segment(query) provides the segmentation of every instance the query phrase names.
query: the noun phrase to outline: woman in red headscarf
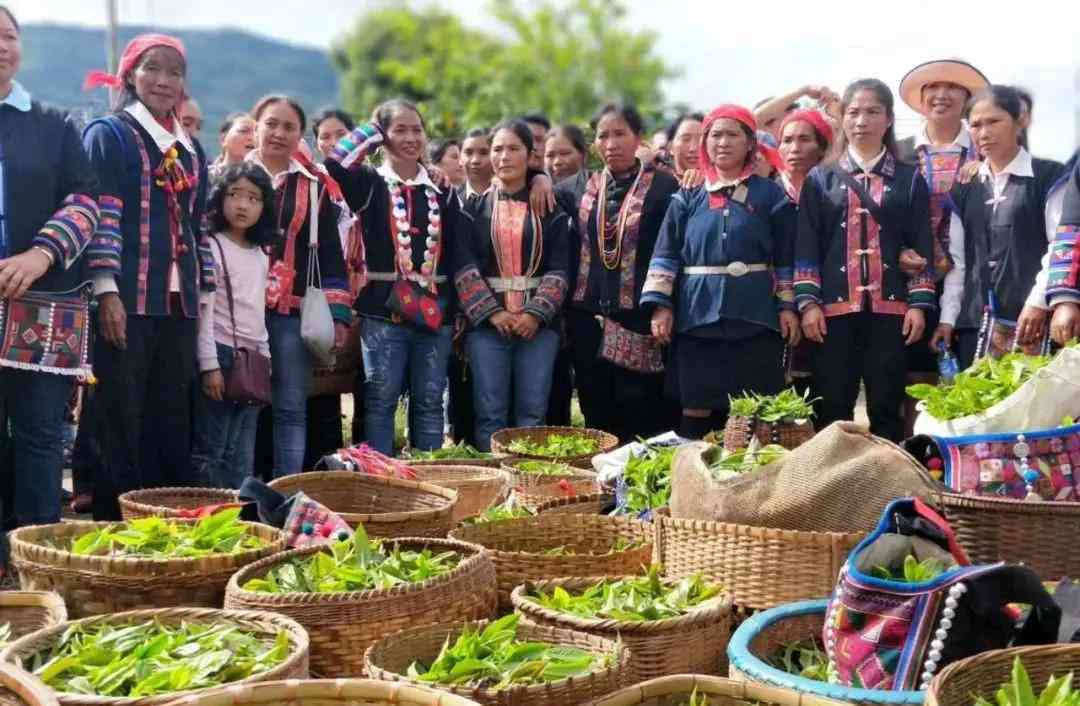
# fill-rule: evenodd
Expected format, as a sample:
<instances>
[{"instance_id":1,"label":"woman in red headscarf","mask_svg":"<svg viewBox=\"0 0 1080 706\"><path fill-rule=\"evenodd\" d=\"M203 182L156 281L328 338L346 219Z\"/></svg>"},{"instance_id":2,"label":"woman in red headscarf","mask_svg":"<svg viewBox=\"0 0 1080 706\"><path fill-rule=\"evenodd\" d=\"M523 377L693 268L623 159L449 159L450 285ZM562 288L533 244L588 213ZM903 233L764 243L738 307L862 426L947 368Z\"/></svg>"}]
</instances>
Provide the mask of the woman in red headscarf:
<instances>
[{"instance_id":1,"label":"woman in red headscarf","mask_svg":"<svg viewBox=\"0 0 1080 706\"><path fill-rule=\"evenodd\" d=\"M706 178L704 186L673 195L651 260L642 297L642 305L652 308L651 326L653 337L666 344L675 341L673 354L683 415L681 435L696 439L726 422L729 396L749 392L768 394L779 392L784 382L782 363L784 346L797 344L801 335L792 291L796 219L795 208L778 184L755 174L756 126L752 113L738 105L723 105L709 113L703 124L704 139L698 159Z\"/></svg>"},{"instance_id":2,"label":"woman in red headscarf","mask_svg":"<svg viewBox=\"0 0 1080 706\"><path fill-rule=\"evenodd\" d=\"M195 373L200 292L213 288L213 260L200 229L207 190L207 164L201 147L181 126L174 110L185 99L187 66L184 45L173 36L146 33L133 39L124 50L116 76L95 72L88 76L87 87L108 86L118 91L114 114L88 124L82 139L100 185L100 222L86 255L98 302L99 331L94 356L101 414L109 419L102 442L104 461L103 477L96 480L93 515L100 520L121 519L116 496L131 489L191 483L191 386ZM140 450L141 439L151 440Z\"/></svg>"}]
</instances>

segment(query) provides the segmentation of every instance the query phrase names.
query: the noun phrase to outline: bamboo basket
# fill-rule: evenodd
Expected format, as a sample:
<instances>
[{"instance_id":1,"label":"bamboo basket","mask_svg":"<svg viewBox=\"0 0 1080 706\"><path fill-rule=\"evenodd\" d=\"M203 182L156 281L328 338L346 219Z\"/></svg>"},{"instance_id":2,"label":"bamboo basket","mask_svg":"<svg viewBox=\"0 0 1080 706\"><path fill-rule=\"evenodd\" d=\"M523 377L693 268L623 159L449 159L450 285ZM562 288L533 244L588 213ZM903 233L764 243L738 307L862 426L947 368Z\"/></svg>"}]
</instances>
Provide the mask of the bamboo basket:
<instances>
[{"instance_id":1,"label":"bamboo basket","mask_svg":"<svg viewBox=\"0 0 1080 706\"><path fill-rule=\"evenodd\" d=\"M65 622L68 618L65 603L58 593L47 591L1 591L0 596L0 624L7 624L10 629L11 640L16 639L32 632Z\"/></svg>"},{"instance_id":2,"label":"bamboo basket","mask_svg":"<svg viewBox=\"0 0 1080 706\"><path fill-rule=\"evenodd\" d=\"M236 490L205 488L183 487L168 487L128 491L118 497L123 519L127 520L149 516L158 516L174 518L182 517L181 510L190 510L196 508L238 502L238 494Z\"/></svg>"},{"instance_id":3,"label":"bamboo basket","mask_svg":"<svg viewBox=\"0 0 1080 706\"><path fill-rule=\"evenodd\" d=\"M950 664L934 677L926 694L926 706L970 706L978 696L985 698L991 703L995 703L995 692L1003 685L1010 681L1013 662L1016 657L1020 658L1029 676L1032 687L1037 696L1051 676L1061 677L1071 672L1080 672L1080 644L1054 644L1023 647L988 651Z\"/></svg>"},{"instance_id":4,"label":"bamboo basket","mask_svg":"<svg viewBox=\"0 0 1080 706\"><path fill-rule=\"evenodd\" d=\"M1026 564L1045 581L1055 581L1063 578L1080 576L1080 553L1064 550L1057 541L1033 542L1029 538L1037 536L1053 538L1073 537L1080 533L1080 502L1060 502L1032 501L941 493L937 499L960 544L974 563L994 563L1000 561Z\"/></svg>"},{"instance_id":5,"label":"bamboo basket","mask_svg":"<svg viewBox=\"0 0 1080 706\"><path fill-rule=\"evenodd\" d=\"M428 466L464 466L494 468L501 468L507 459L507 457L496 456L496 457L488 459L462 458L458 459L444 459L418 460L402 457L398 459L406 465L415 470Z\"/></svg>"},{"instance_id":6,"label":"bamboo basket","mask_svg":"<svg viewBox=\"0 0 1080 706\"><path fill-rule=\"evenodd\" d=\"M680 706L688 701L693 693L706 697L708 706L745 706L749 704L760 704L764 706L843 706L842 702L800 693L781 688L711 676L692 674L683 674L662 677L629 687L592 702L587 706Z\"/></svg>"},{"instance_id":7,"label":"bamboo basket","mask_svg":"<svg viewBox=\"0 0 1080 706\"><path fill-rule=\"evenodd\" d=\"M633 682L674 674L724 674L727 668L726 649L732 626L732 608L730 598L721 594L699 605L685 615L662 620L630 621L578 617L546 608L528 597L535 589L550 593L557 585L575 594L602 580L611 580L619 577L596 577L592 578L567 578L537 582L528 582L514 589L511 597L515 611L528 622L582 632L611 640L622 640L631 651L630 674Z\"/></svg>"},{"instance_id":8,"label":"bamboo basket","mask_svg":"<svg viewBox=\"0 0 1080 706\"><path fill-rule=\"evenodd\" d=\"M761 445L778 444L789 450L799 446L813 437L815 433L814 425L807 419L801 423L789 422L768 422L750 417L732 416L727 421L724 429L723 440L723 447L730 451L738 451L746 448L755 436Z\"/></svg>"},{"instance_id":9,"label":"bamboo basket","mask_svg":"<svg viewBox=\"0 0 1080 706\"><path fill-rule=\"evenodd\" d=\"M285 703L291 706L480 706L476 702L448 693L411 685L364 679L347 679L325 680L291 680L225 687L194 694L172 702L167 706L280 706Z\"/></svg>"},{"instance_id":10,"label":"bamboo basket","mask_svg":"<svg viewBox=\"0 0 1080 706\"><path fill-rule=\"evenodd\" d=\"M772 666L767 660L790 643L813 638L820 642L828 600L814 600L788 604L760 612L750 617L735 630L728 647L731 678L788 689L806 695L871 706L916 706L922 704L925 693L921 691L900 691L876 690L848 687L798 676Z\"/></svg>"},{"instance_id":11,"label":"bamboo basket","mask_svg":"<svg viewBox=\"0 0 1080 706\"><path fill-rule=\"evenodd\" d=\"M226 584L233 573L243 566L286 549L286 536L275 528L257 523L244 523L251 533L266 541L265 547L229 554L220 554L194 558L155 559L151 558L78 555L48 546L44 542L69 542L75 537L114 523L64 522L58 524L23 527L10 533L11 560L18 573L22 588L27 590L54 591L62 597L71 618L139 609L185 606L219 608L222 604ZM183 523L194 523L198 520L172 520Z\"/></svg>"},{"instance_id":12,"label":"bamboo basket","mask_svg":"<svg viewBox=\"0 0 1080 706\"><path fill-rule=\"evenodd\" d=\"M0 706L58 706L58 702L53 692L38 679L29 673L13 665L0 663Z\"/></svg>"},{"instance_id":13,"label":"bamboo basket","mask_svg":"<svg viewBox=\"0 0 1080 706\"><path fill-rule=\"evenodd\" d=\"M429 538L402 538L385 542L413 550L431 549L433 553L458 551L464 558L452 572L431 580L387 589L320 594L310 593L266 594L243 590L242 586L250 579L264 577L271 568L292 559L306 557L329 548L323 546L298 549L273 556L244 568L232 577L226 590L225 605L226 609L251 609L275 611L294 619L308 631L311 645L311 671L321 677L362 676L364 650L378 639L406 628L432 625L447 621L486 618L494 615L496 603L495 569L488 553L480 547L450 540Z\"/></svg>"},{"instance_id":14,"label":"bamboo basket","mask_svg":"<svg viewBox=\"0 0 1080 706\"><path fill-rule=\"evenodd\" d=\"M431 537L443 537L452 528L454 507L457 501L457 492L433 484L346 471L325 471L300 473L279 478L269 483L270 487L287 496L300 491L337 513L351 526L363 525L369 536L376 537L424 536Z\"/></svg>"},{"instance_id":15,"label":"bamboo basket","mask_svg":"<svg viewBox=\"0 0 1080 706\"><path fill-rule=\"evenodd\" d=\"M489 507L505 500L510 491L511 483L509 475L497 467L474 466L463 464L433 464L414 467L418 481L433 484L456 491L459 495L452 514L452 521L455 525L463 519L479 514Z\"/></svg>"},{"instance_id":16,"label":"bamboo basket","mask_svg":"<svg viewBox=\"0 0 1080 706\"><path fill-rule=\"evenodd\" d=\"M579 497L586 496L595 496L599 494L599 486L594 477L580 477L576 479L571 478L533 485L517 485L514 490L517 501L522 505L536 511L539 507L560 500L575 500Z\"/></svg>"},{"instance_id":17,"label":"bamboo basket","mask_svg":"<svg viewBox=\"0 0 1080 706\"><path fill-rule=\"evenodd\" d=\"M501 430L492 435L491 442L492 451L497 454L512 455L522 458L564 462L569 465L591 470L591 460L593 456L611 451L618 447L618 438L611 434L600 430L574 427L552 426L542 426L540 427L521 427ZM510 452L509 447L514 441L523 440L534 442L542 442L552 434L582 436L595 440L598 444L596 451L592 453L560 458L547 457L539 455Z\"/></svg>"},{"instance_id":18,"label":"bamboo basket","mask_svg":"<svg viewBox=\"0 0 1080 706\"><path fill-rule=\"evenodd\" d=\"M496 568L500 610L510 610L512 605L510 597L514 588L526 582L572 576L640 574L652 560L653 542L651 526L647 523L627 518L583 514L549 513L537 516L461 526L449 533L452 539L481 545L490 550ZM611 548L618 539L645 544L613 553ZM545 555L544 551L561 546L575 554L562 556Z\"/></svg>"},{"instance_id":19,"label":"bamboo basket","mask_svg":"<svg viewBox=\"0 0 1080 706\"><path fill-rule=\"evenodd\" d=\"M614 504L615 496L611 493L602 492L589 494L581 494L571 497L564 497L548 500L535 508L536 514L558 513L581 514L602 514L606 509Z\"/></svg>"},{"instance_id":20,"label":"bamboo basket","mask_svg":"<svg viewBox=\"0 0 1080 706\"><path fill-rule=\"evenodd\" d=\"M282 663L271 669L235 683L246 684L285 679L306 679L308 675L308 634L298 623L284 616L266 612L246 611L232 611L202 608L169 608L133 611L94 616L75 621L71 621L32 633L6 646L0 654L0 661L21 667L37 653L52 646L73 626L85 626L103 623L126 624L155 620L165 625L174 625L184 622L212 623L233 625L247 632L273 637L283 630L288 634L292 650ZM53 692L61 705L69 706L147 706L165 704L197 691L172 693L138 698L108 697L93 695Z\"/></svg>"},{"instance_id":21,"label":"bamboo basket","mask_svg":"<svg viewBox=\"0 0 1080 706\"><path fill-rule=\"evenodd\" d=\"M503 463L502 469L510 476L511 486L519 498L529 496L534 489L559 483L564 481L586 485L590 484L594 490L598 487L595 473L591 471L569 465L562 461L542 460L542 462L557 463L567 466L565 475L529 473L520 469L519 464L537 461L541 459L516 458Z\"/></svg>"},{"instance_id":22,"label":"bamboo basket","mask_svg":"<svg viewBox=\"0 0 1080 706\"><path fill-rule=\"evenodd\" d=\"M517 639L576 647L598 655L618 655L615 663L599 667L584 676L564 679L541 684L513 686L502 690L481 689L464 686L439 685L435 688L471 699L485 706L571 706L605 695L629 683L629 662L631 656L627 647L614 641L575 631L530 624L522 622L517 627ZM406 676L409 665L415 661L431 663L446 641L455 639L464 628L464 624L444 625L406 631L384 638L368 649L364 660L369 674L376 679L420 684ZM476 628L482 628L486 621L469 624Z\"/></svg>"},{"instance_id":23,"label":"bamboo basket","mask_svg":"<svg viewBox=\"0 0 1080 706\"><path fill-rule=\"evenodd\" d=\"M831 595L834 590L838 574L848 554L867 534L860 533L808 532L725 523L671 518L661 515L655 521L657 540L657 562L663 564L667 576L680 577L697 573L724 586L740 609L767 608L794 601Z\"/></svg>"}]
</instances>

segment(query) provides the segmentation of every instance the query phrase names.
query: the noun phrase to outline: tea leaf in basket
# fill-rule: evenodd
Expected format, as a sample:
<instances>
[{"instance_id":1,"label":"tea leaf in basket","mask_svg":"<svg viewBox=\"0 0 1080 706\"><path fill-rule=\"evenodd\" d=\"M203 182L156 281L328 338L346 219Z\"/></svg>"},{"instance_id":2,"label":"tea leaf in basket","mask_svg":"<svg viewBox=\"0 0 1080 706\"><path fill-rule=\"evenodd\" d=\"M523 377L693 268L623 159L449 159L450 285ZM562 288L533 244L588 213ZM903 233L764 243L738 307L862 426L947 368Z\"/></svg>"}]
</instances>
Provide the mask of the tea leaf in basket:
<instances>
[{"instance_id":1,"label":"tea leaf in basket","mask_svg":"<svg viewBox=\"0 0 1080 706\"><path fill-rule=\"evenodd\" d=\"M239 520L240 508L228 508L217 512L194 523L182 523L159 517L138 518L119 525L111 525L90 531L74 538L66 549L77 555L99 555L164 558L187 558L241 552L265 547L267 542L250 531L248 526Z\"/></svg>"},{"instance_id":2,"label":"tea leaf in basket","mask_svg":"<svg viewBox=\"0 0 1080 706\"><path fill-rule=\"evenodd\" d=\"M677 448L646 445L645 451L639 455L632 455L628 461L623 473L623 478L627 491L626 511L635 515L647 510L658 509L669 505L671 490L670 485L671 465Z\"/></svg>"},{"instance_id":3,"label":"tea leaf in basket","mask_svg":"<svg viewBox=\"0 0 1080 706\"><path fill-rule=\"evenodd\" d=\"M531 592L529 599L551 610L585 618L613 619L623 621L654 621L685 615L697 606L719 594L721 590L719 586L706 583L699 574L668 582L660 580L662 568L658 565L651 565L645 577L600 581L572 594L559 585L550 594L540 591Z\"/></svg>"},{"instance_id":4,"label":"tea leaf in basket","mask_svg":"<svg viewBox=\"0 0 1080 706\"><path fill-rule=\"evenodd\" d=\"M1061 677L1051 676L1042 692L1036 697L1027 671L1018 655L1012 665L1010 680L996 691L994 704L980 695L974 699L974 706L1080 706L1080 691L1073 689L1073 671Z\"/></svg>"},{"instance_id":5,"label":"tea leaf in basket","mask_svg":"<svg viewBox=\"0 0 1080 706\"><path fill-rule=\"evenodd\" d=\"M329 552L323 550L301 558L293 558L270 569L264 577L251 579L242 586L243 590L261 593L330 593L377 589L387 589L397 585L422 582L448 573L458 566L461 556L453 551L435 553L426 548L420 551L404 549L396 545L387 551L381 541L369 539L362 527L358 527L353 537L330 545Z\"/></svg>"},{"instance_id":6,"label":"tea leaf in basket","mask_svg":"<svg viewBox=\"0 0 1080 706\"><path fill-rule=\"evenodd\" d=\"M921 583L929 581L944 572L946 567L942 561L935 557L929 557L921 561L917 560L913 554L907 554L903 560L901 573L897 575L886 566L875 566L872 571L872 575L877 578L908 583Z\"/></svg>"},{"instance_id":7,"label":"tea leaf in basket","mask_svg":"<svg viewBox=\"0 0 1080 706\"><path fill-rule=\"evenodd\" d=\"M801 421L811 419L814 415L813 404L817 399L809 399L809 389L800 394L795 388L788 388L775 395L763 395L751 392L735 397L729 397L730 415L738 417L753 417L769 423Z\"/></svg>"},{"instance_id":8,"label":"tea leaf in basket","mask_svg":"<svg viewBox=\"0 0 1080 706\"><path fill-rule=\"evenodd\" d=\"M782 649L767 660L771 665L788 673L812 680L826 682L835 681L835 669L822 649L815 639L807 639L785 644Z\"/></svg>"},{"instance_id":9,"label":"tea leaf in basket","mask_svg":"<svg viewBox=\"0 0 1080 706\"><path fill-rule=\"evenodd\" d=\"M787 449L780 445L772 444L759 447L756 438L751 440L750 445L744 449L733 451L722 449L719 458L709 465L710 470L720 478L729 477L731 473L744 473L753 471L760 467L774 462L788 453Z\"/></svg>"},{"instance_id":10,"label":"tea leaf in basket","mask_svg":"<svg viewBox=\"0 0 1080 706\"><path fill-rule=\"evenodd\" d=\"M507 501L506 503L488 508L479 514L464 520L463 524L470 525L532 516L536 513L524 506Z\"/></svg>"},{"instance_id":11,"label":"tea leaf in basket","mask_svg":"<svg viewBox=\"0 0 1080 706\"><path fill-rule=\"evenodd\" d=\"M537 442L526 439L518 439L510 443L507 448L509 452L513 454L542 456L553 458L564 458L599 453L600 445L598 441L592 438L578 434L550 434L542 442Z\"/></svg>"},{"instance_id":12,"label":"tea leaf in basket","mask_svg":"<svg viewBox=\"0 0 1080 706\"><path fill-rule=\"evenodd\" d=\"M72 625L54 645L37 653L29 660L35 675L56 691L109 697L140 697L215 686L240 680L276 667L287 658L290 648L288 635L281 631L273 639L243 631L233 626L183 622L176 626L166 626L155 620L124 625L101 623L86 626Z\"/></svg>"},{"instance_id":13,"label":"tea leaf in basket","mask_svg":"<svg viewBox=\"0 0 1080 706\"><path fill-rule=\"evenodd\" d=\"M988 357L981 358L970 367L956 375L951 384L942 383L938 385L918 384L907 386L906 391L909 396L925 403L927 413L940 420L949 420L982 412L1008 397L1052 359L1048 356L1033 356L1014 351L996 359Z\"/></svg>"},{"instance_id":14,"label":"tea leaf in basket","mask_svg":"<svg viewBox=\"0 0 1080 706\"><path fill-rule=\"evenodd\" d=\"M597 663L597 656L587 651L572 647L516 639L519 616L511 614L490 623L481 630L466 626L454 641L447 639L429 667L414 661L406 671L409 677L425 683L463 685L475 688L504 689L511 686L533 684L559 680L588 673Z\"/></svg>"},{"instance_id":15,"label":"tea leaf in basket","mask_svg":"<svg viewBox=\"0 0 1080 706\"><path fill-rule=\"evenodd\" d=\"M487 460L495 457L492 453L480 451L463 441L457 444L429 451L411 450L404 456L405 460L458 460L462 459Z\"/></svg>"},{"instance_id":16,"label":"tea leaf in basket","mask_svg":"<svg viewBox=\"0 0 1080 706\"><path fill-rule=\"evenodd\" d=\"M557 476L573 476L580 472L565 464L553 462L534 460L526 460L514 462L514 468L521 472L534 475Z\"/></svg>"}]
</instances>

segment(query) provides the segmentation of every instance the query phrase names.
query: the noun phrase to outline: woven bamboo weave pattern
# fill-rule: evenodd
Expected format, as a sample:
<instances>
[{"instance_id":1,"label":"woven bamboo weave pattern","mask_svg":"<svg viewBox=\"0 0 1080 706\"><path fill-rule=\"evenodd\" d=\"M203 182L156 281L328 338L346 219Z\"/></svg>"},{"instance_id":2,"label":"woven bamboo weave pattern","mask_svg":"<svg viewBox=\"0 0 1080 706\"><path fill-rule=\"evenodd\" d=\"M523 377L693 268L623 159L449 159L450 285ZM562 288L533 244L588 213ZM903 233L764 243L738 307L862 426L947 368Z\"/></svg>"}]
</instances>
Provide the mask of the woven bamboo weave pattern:
<instances>
[{"instance_id":1,"label":"woven bamboo weave pattern","mask_svg":"<svg viewBox=\"0 0 1080 706\"><path fill-rule=\"evenodd\" d=\"M574 427L546 426L542 427L524 427L501 430L492 435L491 442L492 451L497 454L512 455L509 447L514 441L525 440L536 443L542 443L552 434L587 437L596 441L599 447L593 453L555 459L555 458L532 454L516 453L517 457L545 460L554 460L585 469L591 469L591 458L597 454L609 452L618 446L618 439L614 435L600 430Z\"/></svg>"},{"instance_id":2,"label":"woven bamboo weave pattern","mask_svg":"<svg viewBox=\"0 0 1080 706\"><path fill-rule=\"evenodd\" d=\"M1019 657L1029 675L1032 687L1036 695L1040 693L1051 676L1061 677L1071 672L1080 674L1080 645L1072 644L1033 646L989 651L953 663L944 668L932 681L926 695L926 706L970 706L977 696L985 697L990 703L995 703L995 693L999 687L1009 682L1014 658Z\"/></svg>"},{"instance_id":3,"label":"woven bamboo weave pattern","mask_svg":"<svg viewBox=\"0 0 1080 706\"><path fill-rule=\"evenodd\" d=\"M273 668L235 683L244 684L286 679L305 679L309 676L308 667L309 642L306 631L296 622L284 616L268 612L250 611L234 611L200 608L171 608L167 609L142 610L100 615L68 622L30 634L6 646L0 654L0 661L21 666L39 652L52 646L74 625L88 626L102 623L123 625L155 620L165 625L177 625L183 622L234 626L241 630L268 638L275 638L280 631L287 632L290 642L290 653L282 663ZM67 693L56 693L61 705L73 706L155 706L173 701L183 696L184 691L139 698L119 698Z\"/></svg>"},{"instance_id":4,"label":"woven bamboo weave pattern","mask_svg":"<svg viewBox=\"0 0 1080 706\"><path fill-rule=\"evenodd\" d=\"M662 677L628 687L601 699L591 702L587 706L680 706L688 701L693 693L708 697L708 706L744 706L748 703L756 703L765 706L840 706L845 703L776 687L717 677L693 674L683 674Z\"/></svg>"},{"instance_id":5,"label":"woven bamboo weave pattern","mask_svg":"<svg viewBox=\"0 0 1080 706\"><path fill-rule=\"evenodd\" d=\"M787 449L794 449L814 436L815 432L813 425L808 421L801 424L790 422L767 422L760 420L755 421L749 417L733 416L728 418L724 429L723 444L726 449L733 451L744 450L755 435L761 445L778 444Z\"/></svg>"},{"instance_id":6,"label":"woven bamboo weave pattern","mask_svg":"<svg viewBox=\"0 0 1080 706\"><path fill-rule=\"evenodd\" d=\"M476 702L454 695L411 685L363 679L339 679L335 680L292 680L226 687L191 695L169 704L169 706L279 706L284 703L293 706L479 706Z\"/></svg>"},{"instance_id":7,"label":"woven bamboo weave pattern","mask_svg":"<svg viewBox=\"0 0 1080 706\"><path fill-rule=\"evenodd\" d=\"M614 494L602 492L601 493L581 494L571 497L558 497L547 500L535 507L536 514L553 513L592 514L599 514L614 503L615 498Z\"/></svg>"},{"instance_id":8,"label":"woven bamboo weave pattern","mask_svg":"<svg viewBox=\"0 0 1080 706\"><path fill-rule=\"evenodd\" d=\"M510 492L510 475L498 468L462 464L427 465L414 467L418 481L433 484L456 491L459 496L452 515L452 520L455 525L463 519L479 514L492 505L502 502Z\"/></svg>"},{"instance_id":9,"label":"woven bamboo weave pattern","mask_svg":"<svg viewBox=\"0 0 1080 706\"><path fill-rule=\"evenodd\" d=\"M486 706L569 706L583 703L611 692L629 683L629 649L613 641L571 630L520 623L516 634L519 640L536 641L579 648L600 656L617 655L615 662L607 666L598 666L586 675L534 685L513 686L498 691L460 686L441 685L435 688L463 696ZM406 631L380 640L367 651L365 661L369 674L376 679L415 683L406 676L409 665L416 660L428 665L437 656L446 639L455 640L465 626L458 624ZM479 622L470 625L481 629L487 623Z\"/></svg>"},{"instance_id":10,"label":"woven bamboo weave pattern","mask_svg":"<svg viewBox=\"0 0 1080 706\"><path fill-rule=\"evenodd\" d=\"M38 679L27 672L13 665L7 664L0 664L0 706L57 706L58 702L53 692Z\"/></svg>"},{"instance_id":11,"label":"woven bamboo weave pattern","mask_svg":"<svg viewBox=\"0 0 1080 706\"><path fill-rule=\"evenodd\" d=\"M445 539L423 538L402 538L384 543L387 550L395 546L416 551L430 549L433 554L449 551L459 552L463 560L448 574L420 583L400 585L388 590L370 590L327 594L315 593L268 594L246 591L241 588L250 579L263 577L273 567L295 558L308 557L327 548L311 547L282 553L248 566L232 577L226 590L225 608L269 610L291 617L308 630L311 646L311 671L321 677L362 676L364 651L377 639L404 629L451 621L486 618L494 615L496 603L495 568L488 553L481 547Z\"/></svg>"},{"instance_id":12,"label":"woven bamboo weave pattern","mask_svg":"<svg viewBox=\"0 0 1080 706\"><path fill-rule=\"evenodd\" d=\"M187 606L216 608L221 606L226 584L234 572L248 564L283 550L287 539L275 528L255 523L244 523L250 533L264 540L265 547L229 554L219 554L193 558L154 559L150 558L79 555L47 545L67 546L73 538L114 523L66 522L57 524L24 527L10 533L11 556L23 589L56 592L62 597L71 618L139 609ZM197 520L174 520L178 522L193 523Z\"/></svg>"},{"instance_id":13,"label":"woven bamboo weave pattern","mask_svg":"<svg viewBox=\"0 0 1080 706\"><path fill-rule=\"evenodd\" d=\"M42 591L2 591L0 595L0 624L8 624L12 641L13 640L35 631L62 623L68 619L66 607L60 595L54 592Z\"/></svg>"},{"instance_id":14,"label":"woven bamboo weave pattern","mask_svg":"<svg viewBox=\"0 0 1080 706\"><path fill-rule=\"evenodd\" d=\"M178 487L176 488L156 488L129 491L119 496L118 500L124 521L147 516L180 517L180 510L237 502L238 496L236 490L207 488Z\"/></svg>"},{"instance_id":15,"label":"woven bamboo weave pattern","mask_svg":"<svg viewBox=\"0 0 1080 706\"><path fill-rule=\"evenodd\" d=\"M553 500L580 495L593 495L600 491L595 474L580 470L569 476L549 476L513 471L510 466L505 466L511 472L515 497L520 504L533 510Z\"/></svg>"},{"instance_id":16,"label":"woven bamboo weave pattern","mask_svg":"<svg viewBox=\"0 0 1080 706\"><path fill-rule=\"evenodd\" d=\"M631 651L631 678L635 682L672 674L724 674L727 670L726 650L731 631L731 603L728 597L721 595L702 603L684 616L652 621L629 621L578 617L548 609L527 597L536 591L551 593L557 585L572 593L578 593L599 581L618 577L562 579L527 583L514 589L512 599L515 611L532 623L574 630L613 640L621 639Z\"/></svg>"},{"instance_id":17,"label":"woven bamboo weave pattern","mask_svg":"<svg viewBox=\"0 0 1080 706\"><path fill-rule=\"evenodd\" d=\"M453 525L453 513L457 498L457 492L432 484L346 471L326 471L301 473L275 479L268 485L287 497L301 491L340 515L351 526L363 525L370 537L422 536L443 538Z\"/></svg>"}]
</instances>

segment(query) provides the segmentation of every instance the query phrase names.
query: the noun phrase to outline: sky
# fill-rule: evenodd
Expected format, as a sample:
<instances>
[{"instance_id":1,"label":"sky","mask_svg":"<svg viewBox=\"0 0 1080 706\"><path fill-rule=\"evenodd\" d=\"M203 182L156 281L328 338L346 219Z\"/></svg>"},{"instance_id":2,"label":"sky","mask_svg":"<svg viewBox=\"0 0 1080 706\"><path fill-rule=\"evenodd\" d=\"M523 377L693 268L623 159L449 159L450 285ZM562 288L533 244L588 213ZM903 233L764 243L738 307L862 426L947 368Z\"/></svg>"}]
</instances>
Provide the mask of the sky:
<instances>
[{"instance_id":1,"label":"sky","mask_svg":"<svg viewBox=\"0 0 1080 706\"><path fill-rule=\"evenodd\" d=\"M976 64L993 82L1021 84L1033 92L1036 100L1031 142L1035 154L1065 160L1080 143L1080 2L1072 0L900 0L888 2L769 0L760 4L680 0L628 0L628 26L653 29L658 35L657 51L680 74L665 85L666 97L704 110L726 101L751 105L764 97L790 91L806 84L825 84L839 92L848 81L867 76L879 77L895 89L904 73L915 65L934 58L959 57ZM381 5L375 0L118 0L120 22L175 27L239 28L304 45L327 47L364 11ZM106 0L7 0L21 22L47 21L99 25L104 23ZM456 12L470 25L494 32L497 26L485 17L486 0L445 0L431 3ZM911 134L918 124L914 112L898 107L898 135Z\"/></svg>"}]
</instances>

